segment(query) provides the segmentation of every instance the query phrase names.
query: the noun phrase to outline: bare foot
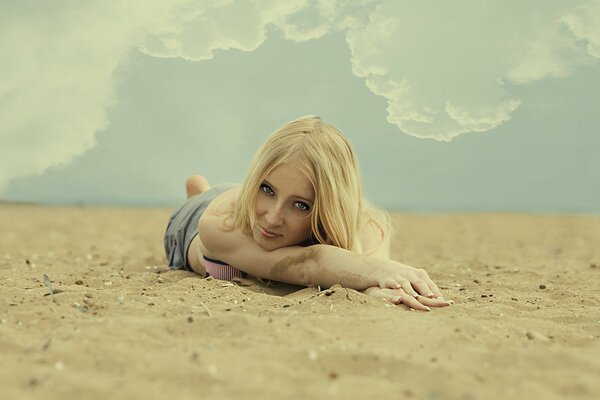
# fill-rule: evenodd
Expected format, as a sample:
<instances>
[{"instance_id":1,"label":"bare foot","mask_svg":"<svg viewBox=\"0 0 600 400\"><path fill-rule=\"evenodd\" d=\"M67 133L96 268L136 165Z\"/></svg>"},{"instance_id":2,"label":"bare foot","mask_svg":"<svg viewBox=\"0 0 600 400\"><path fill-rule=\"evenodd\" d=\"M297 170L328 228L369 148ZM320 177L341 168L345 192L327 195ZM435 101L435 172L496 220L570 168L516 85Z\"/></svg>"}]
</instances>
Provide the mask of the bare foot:
<instances>
[{"instance_id":1,"label":"bare foot","mask_svg":"<svg viewBox=\"0 0 600 400\"><path fill-rule=\"evenodd\" d=\"M187 198L189 198L193 196L201 193L209 189L210 189L210 185L208 181L204 176L200 175L193 175L186 180L186 184Z\"/></svg>"}]
</instances>

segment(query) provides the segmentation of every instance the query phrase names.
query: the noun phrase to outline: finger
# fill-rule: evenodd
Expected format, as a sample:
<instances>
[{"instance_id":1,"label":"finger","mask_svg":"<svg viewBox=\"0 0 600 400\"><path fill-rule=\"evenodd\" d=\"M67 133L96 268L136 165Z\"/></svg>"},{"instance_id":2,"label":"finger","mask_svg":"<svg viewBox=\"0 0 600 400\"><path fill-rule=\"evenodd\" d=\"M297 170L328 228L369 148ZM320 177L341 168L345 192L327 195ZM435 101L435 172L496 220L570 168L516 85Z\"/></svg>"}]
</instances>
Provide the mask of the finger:
<instances>
[{"instance_id":1,"label":"finger","mask_svg":"<svg viewBox=\"0 0 600 400\"><path fill-rule=\"evenodd\" d=\"M426 282L436 298L443 298L443 296L439 288L438 287L429 276L426 271L423 270L424 275L423 275L422 279Z\"/></svg>"},{"instance_id":2,"label":"finger","mask_svg":"<svg viewBox=\"0 0 600 400\"><path fill-rule=\"evenodd\" d=\"M416 290L418 293L424 296L430 297L430 298L434 296L434 294L427 283L427 282L421 279L417 279L413 280L412 285Z\"/></svg>"},{"instance_id":3,"label":"finger","mask_svg":"<svg viewBox=\"0 0 600 400\"><path fill-rule=\"evenodd\" d=\"M370 295L379 299L386 301L388 301L393 304L399 304L403 301L400 300L398 295L390 294L392 293L387 293L382 290L379 291L370 293Z\"/></svg>"},{"instance_id":4,"label":"finger","mask_svg":"<svg viewBox=\"0 0 600 400\"><path fill-rule=\"evenodd\" d=\"M422 304L431 307L445 307L449 306L453 304L453 300L448 300L433 298L429 298L424 296L420 296L415 299L418 301Z\"/></svg>"},{"instance_id":5,"label":"finger","mask_svg":"<svg viewBox=\"0 0 600 400\"><path fill-rule=\"evenodd\" d=\"M395 280L393 279L387 279L387 280L379 282L379 287L383 289L386 288L395 289L399 289L403 287Z\"/></svg>"},{"instance_id":6,"label":"finger","mask_svg":"<svg viewBox=\"0 0 600 400\"><path fill-rule=\"evenodd\" d=\"M385 301L390 302L393 304L397 304L401 303L400 294L405 292L400 289L383 289L376 287L365 289L364 293L369 295L369 296L377 298Z\"/></svg>"},{"instance_id":7,"label":"finger","mask_svg":"<svg viewBox=\"0 0 600 400\"><path fill-rule=\"evenodd\" d=\"M395 299L398 301L413 309L423 311L430 311L430 308L420 302L415 298L405 293L401 295L400 294L399 299Z\"/></svg>"},{"instance_id":8,"label":"finger","mask_svg":"<svg viewBox=\"0 0 600 400\"><path fill-rule=\"evenodd\" d=\"M403 280L402 282L401 280L401 287L403 291L407 294L411 295L412 297L416 297L418 294L415 290L411 284L411 282L407 280Z\"/></svg>"}]
</instances>

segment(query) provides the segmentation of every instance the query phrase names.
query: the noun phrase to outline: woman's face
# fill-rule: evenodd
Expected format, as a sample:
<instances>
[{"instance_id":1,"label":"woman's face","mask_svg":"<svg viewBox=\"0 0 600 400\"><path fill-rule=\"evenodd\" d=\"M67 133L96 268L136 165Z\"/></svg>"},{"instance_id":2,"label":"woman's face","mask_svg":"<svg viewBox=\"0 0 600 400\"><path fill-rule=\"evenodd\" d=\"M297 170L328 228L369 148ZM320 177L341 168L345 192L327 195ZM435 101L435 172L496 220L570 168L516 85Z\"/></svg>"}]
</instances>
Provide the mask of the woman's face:
<instances>
[{"instance_id":1,"label":"woman's face","mask_svg":"<svg viewBox=\"0 0 600 400\"><path fill-rule=\"evenodd\" d=\"M287 161L279 166L266 176L258 188L255 210L257 223L252 228L254 240L264 249L269 251L288 246L298 245L307 240L311 235L310 217L315 198L315 194L310 182L298 167L296 161Z\"/></svg>"}]
</instances>

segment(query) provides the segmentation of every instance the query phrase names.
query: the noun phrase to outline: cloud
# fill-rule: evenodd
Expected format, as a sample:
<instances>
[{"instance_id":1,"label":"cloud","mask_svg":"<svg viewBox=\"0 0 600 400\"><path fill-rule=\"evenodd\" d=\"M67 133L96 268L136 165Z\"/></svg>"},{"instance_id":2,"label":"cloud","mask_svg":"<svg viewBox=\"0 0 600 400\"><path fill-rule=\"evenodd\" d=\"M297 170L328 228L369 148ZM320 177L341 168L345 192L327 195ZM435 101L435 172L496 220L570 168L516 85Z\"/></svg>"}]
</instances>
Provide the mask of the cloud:
<instances>
[{"instance_id":1,"label":"cloud","mask_svg":"<svg viewBox=\"0 0 600 400\"><path fill-rule=\"evenodd\" d=\"M594 57L600 58L600 0L593 0L575 8L572 13L565 15L561 21L568 26L576 38L587 42L586 48L589 54Z\"/></svg>"},{"instance_id":2,"label":"cloud","mask_svg":"<svg viewBox=\"0 0 600 400\"><path fill-rule=\"evenodd\" d=\"M578 66L596 61L600 53L600 1L548 1L541 7L532 7L530 2L463 1L297 0L283 1L273 0L160 0L107 2L103 1L70 2L65 0L52 3L25 0L0 4L0 194L11 179L42 174L47 168L64 166L96 144L95 135L108 127L107 109L117 104L115 71L126 63L132 52L139 51L154 57L176 57L195 61L210 60L218 49L256 50L273 31L290 40L298 42L320 38L329 32L344 31L352 56L353 73L364 80L372 92L387 99L388 120L404 132L417 137L448 141L464 133L488 131L508 120L521 101L510 93L509 84L526 84L551 77L562 77L573 73Z\"/></svg>"},{"instance_id":3,"label":"cloud","mask_svg":"<svg viewBox=\"0 0 600 400\"><path fill-rule=\"evenodd\" d=\"M523 85L551 77L558 78L572 74L578 66L593 62L589 56L598 53L598 2L549 1L544 3L544 7L533 7L530 2L505 2L464 0L451 2L440 0L424 2L383 1L371 15L368 24L351 28L346 37L351 51L354 74L365 79L368 88L374 93L387 99L388 121L403 131L416 137L448 141L464 133L488 131L509 120L521 101L511 94L508 84ZM587 40L587 52L581 40Z\"/></svg>"},{"instance_id":4,"label":"cloud","mask_svg":"<svg viewBox=\"0 0 600 400\"><path fill-rule=\"evenodd\" d=\"M238 49L244 51L252 51L259 47L266 39L267 25L276 23L290 14L298 11L303 8L305 0L294 0L283 2L271 0L256 1L215 1L192 3L180 8L180 17L176 23L166 24L155 30L145 32L144 40L138 46L139 50L148 55L159 57L172 58L176 57L192 61L210 60L214 55L214 50Z\"/></svg>"},{"instance_id":5,"label":"cloud","mask_svg":"<svg viewBox=\"0 0 600 400\"><path fill-rule=\"evenodd\" d=\"M265 41L268 29L279 30L287 39L299 41L317 38L332 30L345 28L360 20L351 13L360 13L362 5L373 1L293 0L283 2L275 0L173 0L121 1L117 2L93 1L79 2L59 1L50 3L24 0L19 2L2 2L0 8L0 122L0 194L4 191L9 181L16 178L42 174L47 168L64 166L96 144L95 135L109 126L106 110L117 104L115 71L125 63L134 50L156 57L177 57L195 61L212 59L215 49L235 49L253 51Z\"/></svg>"},{"instance_id":6,"label":"cloud","mask_svg":"<svg viewBox=\"0 0 600 400\"><path fill-rule=\"evenodd\" d=\"M239 0L235 1L215 1L197 4L187 7L180 23L171 25L147 34L139 49L146 54L157 57L177 57L192 61L208 60L213 58L215 50L235 49L250 52L258 48L266 39L269 30L279 32L285 39L299 42L317 39L330 32L349 28L364 23L376 0Z\"/></svg>"},{"instance_id":7,"label":"cloud","mask_svg":"<svg viewBox=\"0 0 600 400\"><path fill-rule=\"evenodd\" d=\"M0 11L0 58L2 62L0 79L0 193L11 179L39 174L51 167L61 167L95 145L95 134L108 126L107 109L116 103L114 72L123 62L139 35L150 27L162 24L170 18L168 10L158 1L151 2L135 19L130 20L130 4L114 2L22 2L4 2Z\"/></svg>"}]
</instances>

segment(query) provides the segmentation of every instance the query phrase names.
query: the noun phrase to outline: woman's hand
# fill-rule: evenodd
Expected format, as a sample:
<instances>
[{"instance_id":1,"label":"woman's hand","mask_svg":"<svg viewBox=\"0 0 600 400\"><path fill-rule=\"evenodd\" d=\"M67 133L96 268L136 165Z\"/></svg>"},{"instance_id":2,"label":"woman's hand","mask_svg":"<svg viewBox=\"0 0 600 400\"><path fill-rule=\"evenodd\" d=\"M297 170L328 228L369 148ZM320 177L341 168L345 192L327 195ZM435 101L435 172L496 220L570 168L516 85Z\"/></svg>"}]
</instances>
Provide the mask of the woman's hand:
<instances>
[{"instance_id":1,"label":"woman's hand","mask_svg":"<svg viewBox=\"0 0 600 400\"><path fill-rule=\"evenodd\" d=\"M437 286L431 279L424 269L418 269L398 262L393 260L384 260L385 264L377 274L377 280L380 288L397 289L402 289L404 293L414 297L420 295L429 298L442 298L442 294Z\"/></svg>"},{"instance_id":2,"label":"woman's hand","mask_svg":"<svg viewBox=\"0 0 600 400\"><path fill-rule=\"evenodd\" d=\"M450 300L442 300L441 295L436 298L431 298L419 295L415 297L406 293L402 288L395 289L375 287L371 287L364 290L363 293L390 302L395 305L404 304L412 309L424 311L431 311L430 307L445 307L454 303Z\"/></svg>"}]
</instances>

